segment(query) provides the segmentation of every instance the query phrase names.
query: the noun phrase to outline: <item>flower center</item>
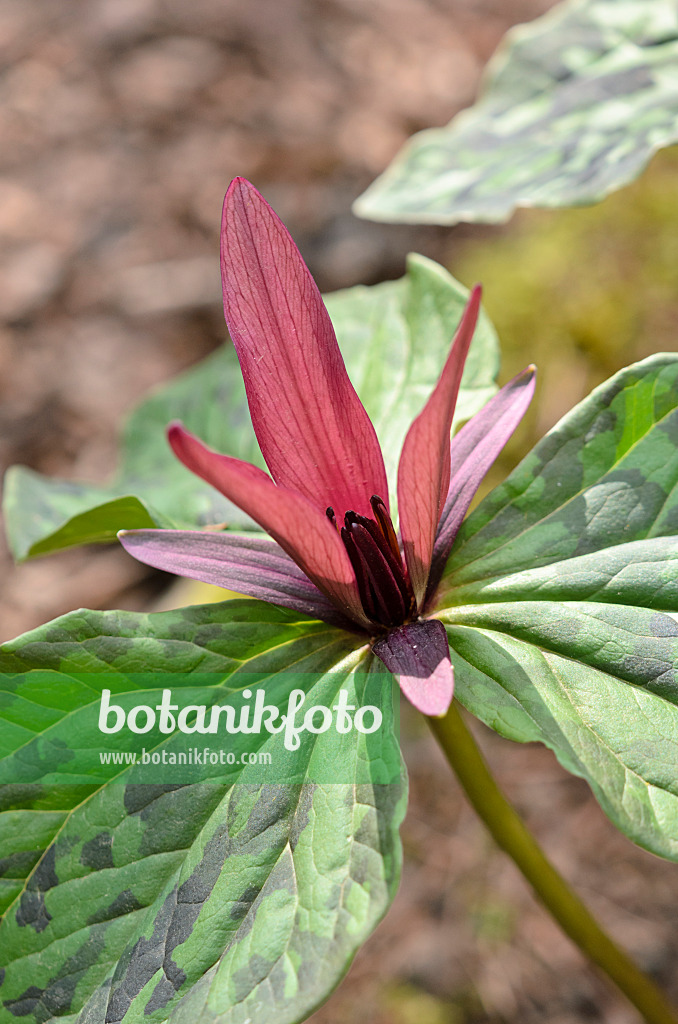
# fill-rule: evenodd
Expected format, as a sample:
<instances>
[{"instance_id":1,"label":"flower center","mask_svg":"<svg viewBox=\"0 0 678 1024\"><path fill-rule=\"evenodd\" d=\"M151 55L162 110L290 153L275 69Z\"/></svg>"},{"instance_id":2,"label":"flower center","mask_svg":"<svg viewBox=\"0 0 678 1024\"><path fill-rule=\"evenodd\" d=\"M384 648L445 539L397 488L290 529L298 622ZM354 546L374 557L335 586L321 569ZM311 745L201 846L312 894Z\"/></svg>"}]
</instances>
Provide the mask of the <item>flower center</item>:
<instances>
[{"instance_id":1,"label":"flower center","mask_svg":"<svg viewBox=\"0 0 678 1024\"><path fill-rule=\"evenodd\" d=\"M344 527L338 527L334 511L331 507L326 510L327 517L338 528L355 572L360 596L364 611L368 618L377 625L388 627L401 625L416 615L416 604L411 584L398 544L392 522L382 499L375 495L370 500L374 518L362 516L350 510L344 514Z\"/></svg>"}]
</instances>

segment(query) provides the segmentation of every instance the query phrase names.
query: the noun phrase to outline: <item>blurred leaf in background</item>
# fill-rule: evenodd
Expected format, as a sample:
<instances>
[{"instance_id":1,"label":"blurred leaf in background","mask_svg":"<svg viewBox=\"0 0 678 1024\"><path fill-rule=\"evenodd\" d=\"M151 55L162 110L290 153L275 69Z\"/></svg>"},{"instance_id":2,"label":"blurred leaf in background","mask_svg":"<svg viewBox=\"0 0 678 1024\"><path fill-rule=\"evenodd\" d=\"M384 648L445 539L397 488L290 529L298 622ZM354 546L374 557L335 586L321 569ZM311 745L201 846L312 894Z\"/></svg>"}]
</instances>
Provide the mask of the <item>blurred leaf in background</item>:
<instances>
[{"instance_id":1,"label":"blurred leaf in background","mask_svg":"<svg viewBox=\"0 0 678 1024\"><path fill-rule=\"evenodd\" d=\"M461 221L498 223L507 220L517 206L575 206L595 202L636 178L655 151L678 141L678 8L672 0L569 0L533 23L511 30L488 68L484 89L477 104L444 127L415 134L390 166L356 202L353 210L364 218L396 222L454 224Z\"/></svg>"},{"instance_id":2,"label":"blurred leaf in background","mask_svg":"<svg viewBox=\"0 0 678 1024\"><path fill-rule=\"evenodd\" d=\"M536 399L524 420L524 429L509 442L483 484L483 494L496 485L548 430L595 386L618 370L657 351L676 351L678 332L678 154L674 149L658 155L646 173L630 187L589 208L552 211L522 210L506 229L485 229L487 235L457 244L447 259L454 276L466 282L483 281L486 306L502 340L502 380L508 379L531 359L538 367Z\"/></svg>"}]
</instances>

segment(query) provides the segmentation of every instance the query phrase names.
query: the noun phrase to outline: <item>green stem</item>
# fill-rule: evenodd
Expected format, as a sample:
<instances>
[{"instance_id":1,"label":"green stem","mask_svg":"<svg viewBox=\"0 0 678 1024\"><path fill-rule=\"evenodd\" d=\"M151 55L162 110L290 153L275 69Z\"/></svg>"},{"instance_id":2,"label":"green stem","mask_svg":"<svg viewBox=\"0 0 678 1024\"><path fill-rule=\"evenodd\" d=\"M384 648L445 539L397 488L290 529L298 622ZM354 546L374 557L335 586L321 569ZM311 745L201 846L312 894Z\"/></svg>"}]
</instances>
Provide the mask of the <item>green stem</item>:
<instances>
[{"instance_id":1,"label":"green stem","mask_svg":"<svg viewBox=\"0 0 678 1024\"><path fill-rule=\"evenodd\" d=\"M678 1024L678 1015L655 985L604 932L588 910L549 861L517 813L504 797L489 770L455 702L443 719L429 719L429 723L446 757L471 803L500 847L511 857L544 905L569 937L608 977L628 998L648 1024Z\"/></svg>"}]
</instances>

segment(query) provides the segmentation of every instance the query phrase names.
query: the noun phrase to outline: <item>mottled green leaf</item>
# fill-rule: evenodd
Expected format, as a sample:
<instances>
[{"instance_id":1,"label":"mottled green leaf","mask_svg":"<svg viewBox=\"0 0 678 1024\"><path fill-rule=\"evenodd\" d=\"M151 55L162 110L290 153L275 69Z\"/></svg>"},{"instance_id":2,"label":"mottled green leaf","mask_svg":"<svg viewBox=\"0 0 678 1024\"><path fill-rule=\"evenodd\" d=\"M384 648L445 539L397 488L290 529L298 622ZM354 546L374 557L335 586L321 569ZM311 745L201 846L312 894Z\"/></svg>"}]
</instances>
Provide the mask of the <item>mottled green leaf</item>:
<instances>
[{"instance_id":1,"label":"mottled green leaf","mask_svg":"<svg viewBox=\"0 0 678 1024\"><path fill-rule=\"evenodd\" d=\"M657 355L626 368L599 387L555 426L503 483L493 491L463 525L446 570L444 588L460 586L472 581L479 589L491 579L649 537L678 535L678 354Z\"/></svg>"},{"instance_id":2,"label":"mottled green leaf","mask_svg":"<svg viewBox=\"0 0 678 1024\"><path fill-rule=\"evenodd\" d=\"M481 719L508 739L545 742L568 770L587 779L606 813L633 841L665 857L678 860L678 452L678 355L658 355L624 370L597 389L546 436L511 475L480 504L461 528L443 579L439 614L449 629L459 700Z\"/></svg>"},{"instance_id":3,"label":"mottled green leaf","mask_svg":"<svg viewBox=\"0 0 678 1024\"><path fill-rule=\"evenodd\" d=\"M273 756L265 779L256 766L200 767L189 781L148 783L140 765L124 766L105 784L89 782L71 768L94 741L88 724L106 687L120 704L157 700L165 686L183 703L242 702L248 688L264 687L268 698L287 673L305 688L309 703L331 705L342 687L355 702L378 675L362 638L255 601L235 601L153 615L77 611L4 646L0 652L2 736L0 767L16 780L0 787L0 864L4 869L6 913L0 927L0 1021L140 1022L145 1021L293 1022L303 1019L332 990L393 897L401 863L398 830L405 801L397 740L385 705L383 731L369 735L307 734L294 754L284 748L281 733L249 736L249 751L266 750ZM311 781L328 761L341 765L334 783ZM119 736L98 735L98 748L122 749ZM156 742L155 751L188 737L175 733ZM229 736L223 745L238 751L242 736ZM129 748L148 738L125 733ZM42 756L43 779L33 771ZM394 695L389 679L387 704Z\"/></svg>"},{"instance_id":4,"label":"mottled green leaf","mask_svg":"<svg viewBox=\"0 0 678 1024\"><path fill-rule=\"evenodd\" d=\"M569 0L532 23L512 29L488 67L484 88L475 106L455 117L447 127L427 130L412 137L387 170L354 205L356 214L374 220L452 224L462 221L504 222L517 207L555 207L594 203L637 177L657 150L678 141L678 8L673 0Z\"/></svg>"},{"instance_id":5,"label":"mottled green leaf","mask_svg":"<svg viewBox=\"0 0 678 1024\"><path fill-rule=\"evenodd\" d=\"M23 467L12 467L5 480L4 511L10 545L16 559L25 559L81 543L113 541L118 530L154 526L183 528L225 523L236 528L255 528L247 516L179 463L166 444L165 428L172 419L182 419L186 426L216 449L262 465L261 458L251 426L237 358L230 344L144 402L131 417L123 436L121 468L109 487L98 487L45 477ZM390 482L395 489L397 458L407 426L421 408L438 378L468 293L440 266L420 256L411 256L403 279L371 287L354 287L326 297L350 374L382 439ZM456 420L468 418L492 396L498 365L498 344L491 324L483 315L466 365Z\"/></svg>"},{"instance_id":6,"label":"mottled green leaf","mask_svg":"<svg viewBox=\"0 0 678 1024\"><path fill-rule=\"evenodd\" d=\"M66 818L66 812L43 810L37 813L27 809L8 811L0 815L2 826L0 833L0 916L22 891L26 879L37 863L54 836Z\"/></svg>"}]
</instances>

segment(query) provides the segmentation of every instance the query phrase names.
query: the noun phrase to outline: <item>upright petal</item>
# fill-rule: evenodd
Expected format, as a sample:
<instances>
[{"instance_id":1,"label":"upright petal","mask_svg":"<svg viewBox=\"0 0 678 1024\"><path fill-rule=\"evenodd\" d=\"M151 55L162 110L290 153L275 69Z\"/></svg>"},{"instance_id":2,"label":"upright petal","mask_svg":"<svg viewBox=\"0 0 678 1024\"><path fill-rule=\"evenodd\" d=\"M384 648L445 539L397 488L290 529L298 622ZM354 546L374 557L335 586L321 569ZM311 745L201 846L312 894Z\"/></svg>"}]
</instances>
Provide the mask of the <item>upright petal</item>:
<instances>
[{"instance_id":1,"label":"upright petal","mask_svg":"<svg viewBox=\"0 0 678 1024\"><path fill-rule=\"evenodd\" d=\"M150 566L286 607L345 628L353 626L308 578L273 539L261 536L195 531L140 529L119 532L118 536L122 545L133 557Z\"/></svg>"},{"instance_id":2,"label":"upright petal","mask_svg":"<svg viewBox=\"0 0 678 1024\"><path fill-rule=\"evenodd\" d=\"M451 350L438 383L422 411L412 424L405 439L398 468L398 506L401 534L408 571L419 607L425 594L437 527L447 494L450 477L450 430L464 366L478 317L481 290L477 285L472 292L454 338Z\"/></svg>"},{"instance_id":3,"label":"upright petal","mask_svg":"<svg viewBox=\"0 0 678 1024\"><path fill-rule=\"evenodd\" d=\"M253 424L264 458L276 483L307 497L321 513L330 505L340 518L348 509L371 516L370 499L374 493L387 500L387 484L383 459L374 428L348 377L328 313L313 280L285 226L252 185L242 178L235 178L225 197L222 222L221 259L225 317L242 369Z\"/></svg>"},{"instance_id":4,"label":"upright petal","mask_svg":"<svg viewBox=\"0 0 678 1024\"><path fill-rule=\"evenodd\" d=\"M440 620L431 619L411 623L392 630L373 644L373 652L396 677L403 693L416 708L426 715L441 716L447 712L453 696L454 677L446 631Z\"/></svg>"},{"instance_id":5,"label":"upright petal","mask_svg":"<svg viewBox=\"0 0 678 1024\"><path fill-rule=\"evenodd\" d=\"M363 627L369 623L362 610L355 575L345 548L336 530L325 516L304 496L275 484L265 472L249 463L214 452L176 422L168 429L168 438L177 457L193 472L212 485L247 513L269 533L310 579L342 612Z\"/></svg>"},{"instance_id":6,"label":"upright petal","mask_svg":"<svg viewBox=\"0 0 678 1024\"><path fill-rule=\"evenodd\" d=\"M438 527L427 591L427 600L431 597L438 584L458 530L479 485L488 470L516 428L528 408L534 392L536 368L530 365L501 389L453 438L450 445L451 467L448 493Z\"/></svg>"}]
</instances>

